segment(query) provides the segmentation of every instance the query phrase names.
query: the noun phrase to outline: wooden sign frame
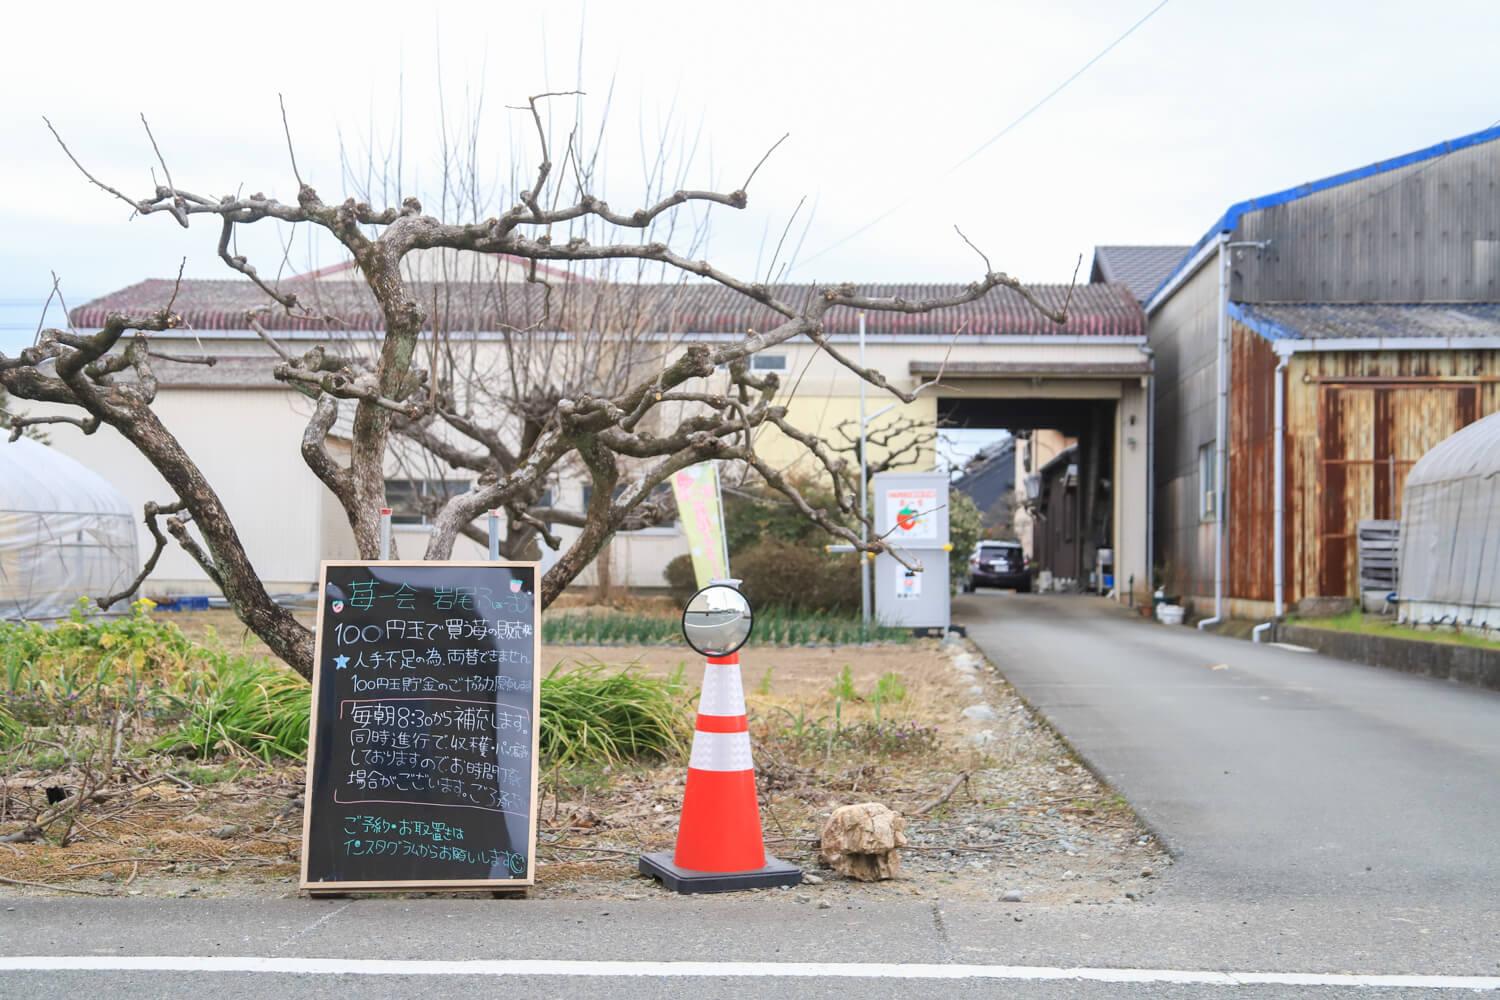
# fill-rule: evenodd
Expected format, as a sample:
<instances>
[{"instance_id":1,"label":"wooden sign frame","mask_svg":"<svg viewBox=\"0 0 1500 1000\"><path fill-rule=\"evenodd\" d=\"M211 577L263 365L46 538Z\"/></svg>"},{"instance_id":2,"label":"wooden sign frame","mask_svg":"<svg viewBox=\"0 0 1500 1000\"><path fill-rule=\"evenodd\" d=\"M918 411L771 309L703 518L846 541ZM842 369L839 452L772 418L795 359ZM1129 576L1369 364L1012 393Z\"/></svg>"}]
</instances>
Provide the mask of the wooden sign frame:
<instances>
[{"instance_id":1,"label":"wooden sign frame","mask_svg":"<svg viewBox=\"0 0 1500 1000\"><path fill-rule=\"evenodd\" d=\"M435 890L499 890L525 888L535 884L535 851L537 842L539 763L542 610L540 604L541 566L539 562L516 562L493 560L326 560L320 562L308 748L307 753L299 889L309 893L430 891ZM323 666L322 646L329 567L390 567L532 569L537 601L533 640L530 774L530 815L526 876L510 879L472 879L373 881L309 881L310 837L314 807L313 784L319 723L319 703Z\"/></svg>"}]
</instances>

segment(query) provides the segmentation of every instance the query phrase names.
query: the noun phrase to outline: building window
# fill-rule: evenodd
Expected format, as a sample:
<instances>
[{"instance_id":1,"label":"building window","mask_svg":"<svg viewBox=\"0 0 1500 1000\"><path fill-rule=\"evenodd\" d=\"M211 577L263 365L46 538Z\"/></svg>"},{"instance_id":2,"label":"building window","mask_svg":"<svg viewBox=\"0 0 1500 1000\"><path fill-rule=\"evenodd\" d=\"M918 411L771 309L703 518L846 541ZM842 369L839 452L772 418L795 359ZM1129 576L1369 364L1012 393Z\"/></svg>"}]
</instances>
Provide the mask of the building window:
<instances>
[{"instance_id":1,"label":"building window","mask_svg":"<svg viewBox=\"0 0 1500 1000\"><path fill-rule=\"evenodd\" d=\"M784 354L776 354L758 353L751 356L751 370L757 372L767 372L784 373L788 371L788 356Z\"/></svg>"},{"instance_id":2,"label":"building window","mask_svg":"<svg viewBox=\"0 0 1500 1000\"><path fill-rule=\"evenodd\" d=\"M431 518L448 498L469 490L470 482L433 479L387 479L385 485L387 504L392 508L392 523L400 525L428 525Z\"/></svg>"},{"instance_id":3,"label":"building window","mask_svg":"<svg viewBox=\"0 0 1500 1000\"><path fill-rule=\"evenodd\" d=\"M1204 521L1215 520L1218 500L1217 487L1217 461L1215 444L1211 442L1200 447L1199 452L1200 519Z\"/></svg>"}]
</instances>

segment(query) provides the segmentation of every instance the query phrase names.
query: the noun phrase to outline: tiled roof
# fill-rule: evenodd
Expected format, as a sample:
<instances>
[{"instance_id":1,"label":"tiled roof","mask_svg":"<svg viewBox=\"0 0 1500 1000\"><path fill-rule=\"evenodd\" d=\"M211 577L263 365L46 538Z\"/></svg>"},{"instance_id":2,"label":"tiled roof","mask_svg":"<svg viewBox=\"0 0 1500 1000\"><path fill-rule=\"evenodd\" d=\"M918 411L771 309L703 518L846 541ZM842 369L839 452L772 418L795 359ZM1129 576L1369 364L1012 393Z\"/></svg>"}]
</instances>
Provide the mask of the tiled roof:
<instances>
[{"instance_id":1,"label":"tiled roof","mask_svg":"<svg viewBox=\"0 0 1500 1000\"><path fill-rule=\"evenodd\" d=\"M410 286L418 302L441 304L451 317L448 327L487 333L508 328L628 328L645 332L675 334L733 334L774 325L777 317L770 310L719 284L706 283L660 285L587 283L559 284L552 289L551 320L543 325L542 286L522 283L480 285L437 283ZM978 301L924 315L867 312L867 333L948 336L961 328L963 335L1145 336L1145 318L1139 303L1125 285L1097 283L1072 287L1068 323L1058 326L1009 289L995 289ZM257 309L260 322L269 330L323 330L329 326L318 320L289 316L249 281L237 280L183 280L173 308L194 332L248 330L247 313ZM363 282L294 280L281 283L282 290L296 289L302 306L337 318L339 329L376 332L384 327L374 301ZM163 307L171 298L174 281L151 278L86 304L70 314L75 327L96 329L112 311L139 313ZM966 286L957 284L874 284L859 287L867 295L913 299L955 295ZM852 333L857 329L857 311L843 307L829 313L825 326L831 334ZM1059 309L1071 294L1068 285L1036 285L1028 290L1050 308ZM795 306L822 285L778 285L776 294Z\"/></svg>"},{"instance_id":2,"label":"tiled roof","mask_svg":"<svg viewBox=\"0 0 1500 1000\"><path fill-rule=\"evenodd\" d=\"M248 388L263 389L287 389L286 383L276 380L272 372L281 359L268 352L260 356L220 356L212 366L174 362L162 359L152 360L152 371L161 385L184 389Z\"/></svg>"},{"instance_id":3,"label":"tiled roof","mask_svg":"<svg viewBox=\"0 0 1500 1000\"><path fill-rule=\"evenodd\" d=\"M1095 246L1091 281L1123 282L1142 303L1173 271L1191 249L1188 245Z\"/></svg>"},{"instance_id":4,"label":"tiled roof","mask_svg":"<svg viewBox=\"0 0 1500 1000\"><path fill-rule=\"evenodd\" d=\"M1412 304L1253 304L1231 303L1229 312L1233 317L1268 339L1437 338L1495 337L1500 348L1500 303Z\"/></svg>"}]
</instances>

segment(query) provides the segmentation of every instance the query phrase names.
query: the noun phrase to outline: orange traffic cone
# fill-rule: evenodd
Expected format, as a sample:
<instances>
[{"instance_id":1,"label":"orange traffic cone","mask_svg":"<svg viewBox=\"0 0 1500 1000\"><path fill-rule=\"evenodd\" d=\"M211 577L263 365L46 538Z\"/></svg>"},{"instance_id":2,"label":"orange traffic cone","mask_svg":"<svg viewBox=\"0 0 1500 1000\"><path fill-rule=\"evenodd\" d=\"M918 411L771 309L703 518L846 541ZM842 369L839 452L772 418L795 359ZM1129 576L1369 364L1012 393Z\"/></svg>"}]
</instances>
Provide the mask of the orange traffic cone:
<instances>
[{"instance_id":1,"label":"orange traffic cone","mask_svg":"<svg viewBox=\"0 0 1500 1000\"><path fill-rule=\"evenodd\" d=\"M658 878L668 887L685 894L799 884L802 874L799 868L765 854L738 653L707 659L675 851L670 857L665 852L643 855L640 865L641 872Z\"/></svg>"}]
</instances>

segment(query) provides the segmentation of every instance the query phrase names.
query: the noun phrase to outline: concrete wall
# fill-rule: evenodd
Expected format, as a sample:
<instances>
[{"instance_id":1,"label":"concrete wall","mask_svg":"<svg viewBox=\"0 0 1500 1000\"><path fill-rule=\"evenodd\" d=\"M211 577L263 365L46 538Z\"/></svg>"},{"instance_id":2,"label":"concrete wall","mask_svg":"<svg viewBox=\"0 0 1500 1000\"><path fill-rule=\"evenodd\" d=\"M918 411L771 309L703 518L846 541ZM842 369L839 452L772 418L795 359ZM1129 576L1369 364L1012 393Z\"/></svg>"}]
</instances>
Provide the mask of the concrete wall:
<instances>
[{"instance_id":1,"label":"concrete wall","mask_svg":"<svg viewBox=\"0 0 1500 1000\"><path fill-rule=\"evenodd\" d=\"M1282 624L1277 627L1277 640L1309 647L1325 655L1364 664L1449 680L1500 691L1500 649L1363 633L1344 632L1307 625Z\"/></svg>"}]
</instances>

